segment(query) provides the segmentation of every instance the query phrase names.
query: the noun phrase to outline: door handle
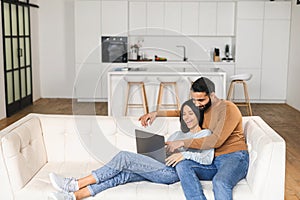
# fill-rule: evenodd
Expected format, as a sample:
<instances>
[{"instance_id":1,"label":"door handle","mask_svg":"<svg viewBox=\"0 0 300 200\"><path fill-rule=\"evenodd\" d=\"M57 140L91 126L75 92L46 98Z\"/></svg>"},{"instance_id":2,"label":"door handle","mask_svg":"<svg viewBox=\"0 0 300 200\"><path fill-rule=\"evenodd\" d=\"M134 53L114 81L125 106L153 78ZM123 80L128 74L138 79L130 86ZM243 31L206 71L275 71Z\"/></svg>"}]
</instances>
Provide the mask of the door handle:
<instances>
[{"instance_id":1,"label":"door handle","mask_svg":"<svg viewBox=\"0 0 300 200\"><path fill-rule=\"evenodd\" d=\"M23 56L23 52L22 48L19 48L18 51L18 56L21 57Z\"/></svg>"}]
</instances>

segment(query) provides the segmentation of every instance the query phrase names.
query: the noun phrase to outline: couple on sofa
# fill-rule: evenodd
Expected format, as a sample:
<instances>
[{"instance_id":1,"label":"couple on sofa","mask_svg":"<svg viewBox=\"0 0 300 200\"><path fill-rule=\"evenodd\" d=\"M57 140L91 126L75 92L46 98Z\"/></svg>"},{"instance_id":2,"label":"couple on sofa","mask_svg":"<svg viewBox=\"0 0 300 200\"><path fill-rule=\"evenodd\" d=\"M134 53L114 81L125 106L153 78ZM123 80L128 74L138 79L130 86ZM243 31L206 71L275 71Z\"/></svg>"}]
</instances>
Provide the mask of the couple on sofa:
<instances>
[{"instance_id":1,"label":"couple on sofa","mask_svg":"<svg viewBox=\"0 0 300 200\"><path fill-rule=\"evenodd\" d=\"M238 108L231 102L219 99L215 94L215 87L213 82L207 78L201 77L192 84L191 91L191 95L192 99L185 102L181 107L180 114L181 131L178 131L171 135L166 143L168 151L174 153L167 158L165 164L159 162L149 157L139 154L122 151L116 155L113 159L104 166L94 171L88 176L77 180L74 178L65 178L53 173L49 174L52 185L59 191L50 195L57 200L76 200L95 195L106 189L122 184L145 180L157 183L166 184L172 184L180 180L186 199L191 200L201 200L206 199L199 180L212 180L213 186L214 196L216 200L228 200L232 199L232 191L234 186L242 179L246 176L249 164L249 157L243 131L241 114ZM141 124L144 126L151 124L159 113L155 112L151 112L140 117Z\"/></svg>"}]
</instances>

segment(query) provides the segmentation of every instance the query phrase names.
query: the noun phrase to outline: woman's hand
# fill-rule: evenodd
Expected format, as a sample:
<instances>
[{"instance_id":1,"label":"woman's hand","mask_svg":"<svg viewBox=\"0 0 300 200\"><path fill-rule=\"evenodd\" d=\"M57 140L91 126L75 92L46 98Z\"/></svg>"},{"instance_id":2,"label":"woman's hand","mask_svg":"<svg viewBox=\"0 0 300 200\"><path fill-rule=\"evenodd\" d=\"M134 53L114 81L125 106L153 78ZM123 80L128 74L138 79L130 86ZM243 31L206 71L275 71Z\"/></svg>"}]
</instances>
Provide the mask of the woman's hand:
<instances>
[{"instance_id":1,"label":"woman's hand","mask_svg":"<svg viewBox=\"0 0 300 200\"><path fill-rule=\"evenodd\" d=\"M184 142L181 140L177 140L175 141L168 141L166 142L167 148L167 152L171 152L172 153L177 149L184 146Z\"/></svg>"},{"instance_id":2,"label":"woman's hand","mask_svg":"<svg viewBox=\"0 0 300 200\"><path fill-rule=\"evenodd\" d=\"M182 154L180 153L175 153L173 154L167 158L166 159L166 165L169 166L175 167L177 163L178 164L180 161L184 160L184 158Z\"/></svg>"},{"instance_id":3,"label":"woman's hand","mask_svg":"<svg viewBox=\"0 0 300 200\"><path fill-rule=\"evenodd\" d=\"M152 124L155 119L157 115L157 113L158 112L155 111L145 114L139 118L139 121L141 121L141 125L144 127L148 127L147 126Z\"/></svg>"}]
</instances>

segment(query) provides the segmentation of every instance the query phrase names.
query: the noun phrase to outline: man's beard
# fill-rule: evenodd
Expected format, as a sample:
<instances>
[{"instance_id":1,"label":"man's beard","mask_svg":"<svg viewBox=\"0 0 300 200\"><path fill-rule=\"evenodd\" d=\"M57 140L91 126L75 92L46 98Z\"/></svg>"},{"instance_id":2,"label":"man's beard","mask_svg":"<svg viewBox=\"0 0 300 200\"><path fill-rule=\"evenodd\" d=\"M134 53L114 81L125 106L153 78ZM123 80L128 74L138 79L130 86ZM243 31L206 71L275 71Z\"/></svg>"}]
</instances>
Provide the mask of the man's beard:
<instances>
[{"instance_id":1,"label":"man's beard","mask_svg":"<svg viewBox=\"0 0 300 200\"><path fill-rule=\"evenodd\" d=\"M200 114L200 118L199 123L200 127L203 128L204 114L205 111L210 108L211 104L211 99L209 96L209 102L205 105L203 107L199 107Z\"/></svg>"},{"instance_id":2,"label":"man's beard","mask_svg":"<svg viewBox=\"0 0 300 200\"><path fill-rule=\"evenodd\" d=\"M210 108L211 104L211 99L209 96L209 102L205 105L203 107L199 107L199 110L204 112Z\"/></svg>"}]
</instances>

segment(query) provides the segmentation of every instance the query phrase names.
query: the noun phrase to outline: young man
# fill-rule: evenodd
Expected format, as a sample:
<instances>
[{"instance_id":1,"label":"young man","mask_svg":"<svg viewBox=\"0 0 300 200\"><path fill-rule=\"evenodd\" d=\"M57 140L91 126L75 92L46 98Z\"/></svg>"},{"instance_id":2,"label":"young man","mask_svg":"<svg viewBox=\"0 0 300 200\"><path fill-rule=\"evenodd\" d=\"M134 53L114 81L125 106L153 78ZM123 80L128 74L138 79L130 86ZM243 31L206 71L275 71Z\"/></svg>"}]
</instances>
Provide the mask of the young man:
<instances>
[{"instance_id":1,"label":"young man","mask_svg":"<svg viewBox=\"0 0 300 200\"><path fill-rule=\"evenodd\" d=\"M191 91L191 95L193 102L199 109L202 114L199 123L202 129L211 129L212 135L203 138L183 140L179 140L171 142L167 142L167 148L172 152L181 147L200 149L206 149L215 148L215 157L211 165L204 165L188 160L183 160L176 165L176 169L187 200L205 200L206 198L204 194L199 180L212 180L215 200L232 200L232 190L237 183L246 176L249 163L249 158L242 125L242 116L236 105L229 101L219 99L215 94L215 87L213 82L207 78L201 77L192 84ZM153 112L145 115L140 118L141 124L145 126L152 123L156 117L157 113Z\"/></svg>"}]
</instances>

